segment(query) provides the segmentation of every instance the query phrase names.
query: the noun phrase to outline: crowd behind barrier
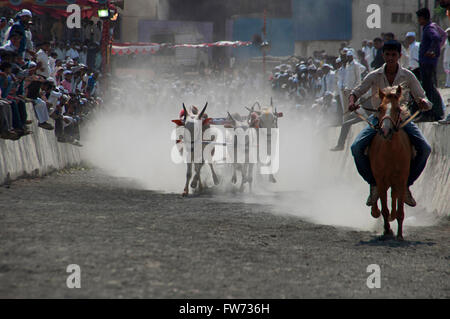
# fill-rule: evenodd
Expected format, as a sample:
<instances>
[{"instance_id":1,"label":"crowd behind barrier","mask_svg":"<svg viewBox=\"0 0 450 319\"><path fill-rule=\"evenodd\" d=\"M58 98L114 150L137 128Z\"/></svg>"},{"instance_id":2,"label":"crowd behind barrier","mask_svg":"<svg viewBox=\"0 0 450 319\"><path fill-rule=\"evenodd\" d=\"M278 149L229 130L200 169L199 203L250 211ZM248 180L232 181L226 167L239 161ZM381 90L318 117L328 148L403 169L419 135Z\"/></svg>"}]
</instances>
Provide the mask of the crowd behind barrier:
<instances>
[{"instance_id":1,"label":"crowd behind barrier","mask_svg":"<svg viewBox=\"0 0 450 319\"><path fill-rule=\"evenodd\" d=\"M84 117L103 101L100 97L103 93L99 81L101 77L100 68L102 64L102 56L100 50L101 30L101 24L94 27L93 23L85 23L85 27L79 32L75 34L63 32L66 28L62 26L62 19L55 22L48 35L44 36L32 28L33 22L33 13L25 8L10 17L0 17L0 138L13 140L17 140L32 133L29 128L30 122L25 103L32 103L37 120L38 128L54 131L58 142L81 146L79 126Z\"/></svg>"}]
</instances>

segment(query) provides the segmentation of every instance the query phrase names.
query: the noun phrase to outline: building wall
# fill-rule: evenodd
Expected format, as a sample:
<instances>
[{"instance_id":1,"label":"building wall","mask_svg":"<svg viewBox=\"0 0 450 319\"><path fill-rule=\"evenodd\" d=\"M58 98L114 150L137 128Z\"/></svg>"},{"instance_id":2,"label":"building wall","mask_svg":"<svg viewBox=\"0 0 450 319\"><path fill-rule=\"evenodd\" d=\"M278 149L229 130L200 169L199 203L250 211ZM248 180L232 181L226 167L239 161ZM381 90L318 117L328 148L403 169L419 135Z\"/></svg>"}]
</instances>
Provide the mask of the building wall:
<instances>
[{"instance_id":1,"label":"building wall","mask_svg":"<svg viewBox=\"0 0 450 319\"><path fill-rule=\"evenodd\" d=\"M398 40L403 41L408 31L413 31L420 36L416 17L415 13L418 9L418 1L414 0L353 0L352 5L352 28L351 37L345 40L355 48L360 48L362 40L367 39L372 40L376 37L380 37L381 33L393 32ZM313 51L324 49L329 55L336 55L342 40L336 39L337 40L319 41L296 41L295 48L296 55L312 55ZM367 26L367 19L371 13L367 13L367 7L371 4L378 4L381 9L381 29L369 29ZM412 14L412 23L392 23L392 13ZM334 17L328 17L330 20Z\"/></svg>"},{"instance_id":2,"label":"building wall","mask_svg":"<svg viewBox=\"0 0 450 319\"><path fill-rule=\"evenodd\" d=\"M139 21L143 19L152 20L164 20L168 19L169 11L169 7L168 0L129 0L125 2L124 10L121 15L122 19L122 42L138 42Z\"/></svg>"}]
</instances>

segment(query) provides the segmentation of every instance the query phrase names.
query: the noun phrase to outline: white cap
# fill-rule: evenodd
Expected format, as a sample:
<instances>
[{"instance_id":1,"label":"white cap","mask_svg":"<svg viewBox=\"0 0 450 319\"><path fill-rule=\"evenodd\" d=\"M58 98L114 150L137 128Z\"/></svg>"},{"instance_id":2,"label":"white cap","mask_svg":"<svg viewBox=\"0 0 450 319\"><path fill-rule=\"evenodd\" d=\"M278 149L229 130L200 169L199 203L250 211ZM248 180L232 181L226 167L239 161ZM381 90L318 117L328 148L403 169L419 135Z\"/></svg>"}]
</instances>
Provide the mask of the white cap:
<instances>
[{"instance_id":1,"label":"white cap","mask_svg":"<svg viewBox=\"0 0 450 319\"><path fill-rule=\"evenodd\" d=\"M26 9L22 9L19 13L19 15L18 13L19 17L27 16L32 17L32 12L30 10Z\"/></svg>"},{"instance_id":2,"label":"white cap","mask_svg":"<svg viewBox=\"0 0 450 319\"><path fill-rule=\"evenodd\" d=\"M416 37L416 33L414 32L407 32L406 37Z\"/></svg>"},{"instance_id":3,"label":"white cap","mask_svg":"<svg viewBox=\"0 0 450 319\"><path fill-rule=\"evenodd\" d=\"M446 29L445 32L449 32L450 31L450 27Z\"/></svg>"},{"instance_id":4,"label":"white cap","mask_svg":"<svg viewBox=\"0 0 450 319\"><path fill-rule=\"evenodd\" d=\"M339 56L336 60L336 63L340 63L342 61L340 57Z\"/></svg>"},{"instance_id":5,"label":"white cap","mask_svg":"<svg viewBox=\"0 0 450 319\"><path fill-rule=\"evenodd\" d=\"M352 50L350 50L346 52L346 56L350 56L354 57L354 54Z\"/></svg>"}]
</instances>

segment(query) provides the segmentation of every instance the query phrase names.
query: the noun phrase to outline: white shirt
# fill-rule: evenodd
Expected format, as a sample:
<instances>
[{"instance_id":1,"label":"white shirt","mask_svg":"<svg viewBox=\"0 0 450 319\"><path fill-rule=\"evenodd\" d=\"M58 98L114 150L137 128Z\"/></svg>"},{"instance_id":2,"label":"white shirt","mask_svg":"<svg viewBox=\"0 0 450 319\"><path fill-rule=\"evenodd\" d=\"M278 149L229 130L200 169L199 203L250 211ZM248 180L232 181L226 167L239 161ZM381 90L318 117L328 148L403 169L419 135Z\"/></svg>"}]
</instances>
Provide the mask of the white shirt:
<instances>
[{"instance_id":1,"label":"white shirt","mask_svg":"<svg viewBox=\"0 0 450 319\"><path fill-rule=\"evenodd\" d=\"M371 64L374 58L373 53L373 52L372 48L366 46L362 48L362 50L365 54L365 58L369 65Z\"/></svg>"},{"instance_id":2,"label":"white shirt","mask_svg":"<svg viewBox=\"0 0 450 319\"><path fill-rule=\"evenodd\" d=\"M66 57L70 57L72 59L79 58L79 54L78 51L72 48L70 48L66 53Z\"/></svg>"},{"instance_id":3,"label":"white shirt","mask_svg":"<svg viewBox=\"0 0 450 319\"><path fill-rule=\"evenodd\" d=\"M330 70L328 74L322 76L322 85L320 95L322 96L328 91L334 93L336 89L336 74L335 72Z\"/></svg>"},{"instance_id":4,"label":"white shirt","mask_svg":"<svg viewBox=\"0 0 450 319\"><path fill-rule=\"evenodd\" d=\"M36 60L39 64L40 61L41 65L40 68L35 72L39 75L41 75L45 77L45 78L49 77L50 73L49 64L49 58L47 54L44 50L40 49L37 53L36 56Z\"/></svg>"},{"instance_id":5,"label":"white shirt","mask_svg":"<svg viewBox=\"0 0 450 319\"><path fill-rule=\"evenodd\" d=\"M337 70L337 80L338 90L343 90L344 88L345 81L346 75L347 72L345 67L344 66L340 66L342 67Z\"/></svg>"},{"instance_id":6,"label":"white shirt","mask_svg":"<svg viewBox=\"0 0 450 319\"><path fill-rule=\"evenodd\" d=\"M419 103L421 99L426 99L425 92L414 74L410 71L400 66L393 83L393 87L402 84L406 88L403 92L403 96L408 102L409 96L409 91L417 103ZM358 98L365 94L370 89L372 89L372 93L390 86L385 73L386 63L381 67L373 71L366 76L360 85L351 92ZM381 102L378 94L372 94L372 106L375 108L379 106ZM431 103L427 100L430 107Z\"/></svg>"},{"instance_id":7,"label":"white shirt","mask_svg":"<svg viewBox=\"0 0 450 319\"><path fill-rule=\"evenodd\" d=\"M346 75L344 83L344 88L348 89L352 89L359 85L361 82L361 74L366 68L359 63L353 60L352 62L346 64Z\"/></svg>"},{"instance_id":8,"label":"white shirt","mask_svg":"<svg viewBox=\"0 0 450 319\"><path fill-rule=\"evenodd\" d=\"M444 70L450 70L450 45L448 39L445 43L444 55L443 60L444 66Z\"/></svg>"},{"instance_id":9,"label":"white shirt","mask_svg":"<svg viewBox=\"0 0 450 319\"><path fill-rule=\"evenodd\" d=\"M419 51L420 43L418 42L413 42L409 47L407 50L408 57L409 59L407 67L412 70L419 68Z\"/></svg>"}]
</instances>

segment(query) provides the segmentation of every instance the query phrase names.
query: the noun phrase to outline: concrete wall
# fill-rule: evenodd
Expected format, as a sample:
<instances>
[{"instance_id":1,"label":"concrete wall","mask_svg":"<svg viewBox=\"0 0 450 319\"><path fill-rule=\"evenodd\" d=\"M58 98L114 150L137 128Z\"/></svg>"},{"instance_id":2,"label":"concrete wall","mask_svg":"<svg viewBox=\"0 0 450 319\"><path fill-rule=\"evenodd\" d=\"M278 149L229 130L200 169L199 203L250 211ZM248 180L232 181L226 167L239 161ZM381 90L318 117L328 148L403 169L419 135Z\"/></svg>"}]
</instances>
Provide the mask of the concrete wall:
<instances>
[{"instance_id":1,"label":"concrete wall","mask_svg":"<svg viewBox=\"0 0 450 319\"><path fill-rule=\"evenodd\" d=\"M432 147L432 151L426 167L423 173L411 189L418 203L418 209L424 208L428 212L441 216L450 216L450 125L438 125L434 123L420 123L419 126ZM347 145L346 150L342 152L329 152L327 149L323 155L330 160L330 165L336 168L335 171L339 172L356 183L365 183L357 172L351 153ZM336 142L340 128L330 128L327 133L329 142L329 146ZM351 131L347 140L351 142L365 125L361 123L351 128ZM366 188L368 193L369 187ZM365 201L365 198L360 200Z\"/></svg>"},{"instance_id":2,"label":"concrete wall","mask_svg":"<svg viewBox=\"0 0 450 319\"><path fill-rule=\"evenodd\" d=\"M34 122L30 127L33 134L23 137L17 141L13 141L0 139L0 185L4 183L9 179L13 180L23 176L31 175L36 176L42 176L56 169L61 169L68 166L76 165L81 163L80 149L70 144L57 143L54 131L48 131L38 127L34 112L31 104L27 104L28 118Z\"/></svg>"}]
</instances>

